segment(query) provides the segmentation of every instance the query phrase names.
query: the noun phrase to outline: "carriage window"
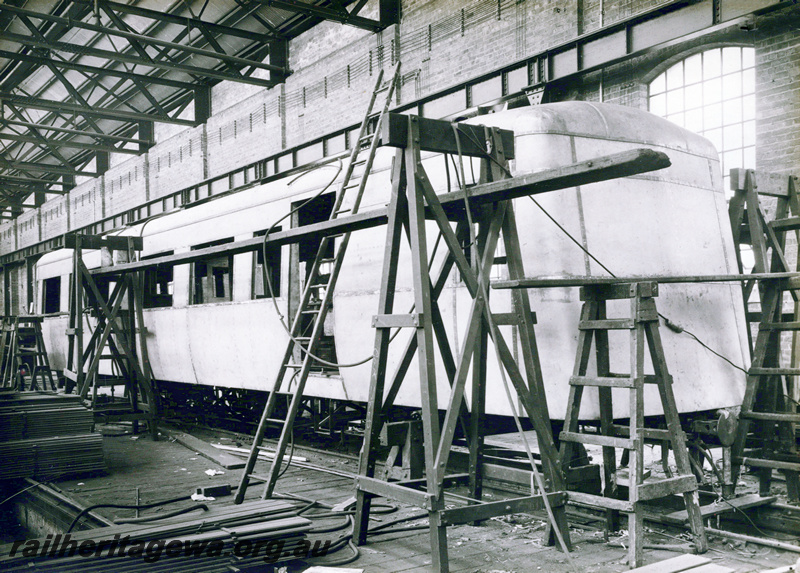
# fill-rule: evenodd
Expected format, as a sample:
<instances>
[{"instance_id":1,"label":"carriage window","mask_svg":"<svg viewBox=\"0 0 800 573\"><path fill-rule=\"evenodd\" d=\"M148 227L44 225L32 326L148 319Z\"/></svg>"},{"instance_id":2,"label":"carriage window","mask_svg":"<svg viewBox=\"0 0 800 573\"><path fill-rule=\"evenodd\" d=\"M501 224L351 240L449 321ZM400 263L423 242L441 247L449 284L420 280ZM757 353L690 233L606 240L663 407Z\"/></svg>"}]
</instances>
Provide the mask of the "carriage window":
<instances>
[{"instance_id":1,"label":"carriage window","mask_svg":"<svg viewBox=\"0 0 800 573\"><path fill-rule=\"evenodd\" d=\"M218 256L210 256L192 264L192 304L199 304L232 301L233 255L223 254ZM225 244L233 242L233 238L229 238L198 245L191 249L196 250Z\"/></svg>"},{"instance_id":2,"label":"carriage window","mask_svg":"<svg viewBox=\"0 0 800 573\"><path fill-rule=\"evenodd\" d=\"M253 289L252 298L266 298L270 297L270 289L265 280L266 273L268 274L271 285L272 292L276 298L280 297L281 281L281 247L268 247L266 251L266 268L265 266L264 249L260 246L256 251L253 279ZM255 232L254 236L259 236L263 237L267 230ZM280 231L282 227L275 227L272 232Z\"/></svg>"},{"instance_id":3,"label":"carriage window","mask_svg":"<svg viewBox=\"0 0 800 573\"><path fill-rule=\"evenodd\" d=\"M709 50L689 57L671 67L652 81L649 86L649 108L652 113L666 118L709 139L715 146L720 156L725 191L729 193L729 171L733 168L755 168L755 72L754 49L745 47L726 47Z\"/></svg>"},{"instance_id":4,"label":"carriage window","mask_svg":"<svg viewBox=\"0 0 800 573\"><path fill-rule=\"evenodd\" d=\"M147 268L144 273L144 281L143 308L171 307L173 303L173 265L169 264L160 264L154 267ZM143 260L172 255L174 251L170 251L141 258Z\"/></svg>"},{"instance_id":5,"label":"carriage window","mask_svg":"<svg viewBox=\"0 0 800 573\"><path fill-rule=\"evenodd\" d=\"M53 278L44 279L42 291L42 312L45 314L56 313L60 311L60 299L61 277L51 277Z\"/></svg>"}]
</instances>

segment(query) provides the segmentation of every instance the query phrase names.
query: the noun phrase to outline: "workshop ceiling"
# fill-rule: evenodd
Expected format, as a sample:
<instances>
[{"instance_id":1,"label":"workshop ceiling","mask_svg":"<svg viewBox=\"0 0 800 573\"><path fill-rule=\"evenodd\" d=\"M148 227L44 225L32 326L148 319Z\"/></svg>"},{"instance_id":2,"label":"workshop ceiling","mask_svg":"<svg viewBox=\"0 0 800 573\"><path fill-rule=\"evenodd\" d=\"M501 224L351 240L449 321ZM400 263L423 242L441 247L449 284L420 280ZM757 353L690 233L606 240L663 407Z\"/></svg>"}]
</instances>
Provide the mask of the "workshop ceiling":
<instances>
[{"instance_id":1,"label":"workshop ceiling","mask_svg":"<svg viewBox=\"0 0 800 573\"><path fill-rule=\"evenodd\" d=\"M400 0L379 0L379 20L359 15L367 0L168 0L1 0L0 5L0 217L9 218L42 203L46 195L67 193L78 176L94 176L108 167L109 153L139 154L152 145L155 121L191 126L205 122L210 110L210 86L225 80L267 87L282 83L289 74L287 41L326 19L375 32L396 21Z\"/></svg>"}]
</instances>

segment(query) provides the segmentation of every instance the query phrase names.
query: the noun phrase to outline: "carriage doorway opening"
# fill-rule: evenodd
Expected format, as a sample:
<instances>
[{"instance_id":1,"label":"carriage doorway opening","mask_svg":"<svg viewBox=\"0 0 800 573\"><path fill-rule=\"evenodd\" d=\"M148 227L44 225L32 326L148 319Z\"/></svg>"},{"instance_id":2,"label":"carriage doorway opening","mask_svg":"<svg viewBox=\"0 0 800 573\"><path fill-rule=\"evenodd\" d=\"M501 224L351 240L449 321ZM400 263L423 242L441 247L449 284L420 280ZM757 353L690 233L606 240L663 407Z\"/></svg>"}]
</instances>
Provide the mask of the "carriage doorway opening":
<instances>
[{"instance_id":1,"label":"carriage doorway opening","mask_svg":"<svg viewBox=\"0 0 800 573\"><path fill-rule=\"evenodd\" d=\"M308 237L291 246L290 279L289 299L290 316L295 316L301 300L303 287L310 275L314 260L321 243L321 238ZM309 201L305 200L293 203L292 227L304 226L322 222L330 219L335 200L335 193L326 193ZM315 355L329 363L336 363L336 352L333 328L335 317L335 308L331 307L325 321L324 330ZM331 263L322 263L320 267L319 274L311 293L311 305L319 305L325 294L324 290L329 276ZM338 368L315 360L311 370L328 374L338 374ZM313 325L313 314L308 314L303 317L301 335L309 335ZM327 260L334 256L334 242L330 240L327 251L324 255ZM295 360L301 360L300 351L296 349Z\"/></svg>"}]
</instances>

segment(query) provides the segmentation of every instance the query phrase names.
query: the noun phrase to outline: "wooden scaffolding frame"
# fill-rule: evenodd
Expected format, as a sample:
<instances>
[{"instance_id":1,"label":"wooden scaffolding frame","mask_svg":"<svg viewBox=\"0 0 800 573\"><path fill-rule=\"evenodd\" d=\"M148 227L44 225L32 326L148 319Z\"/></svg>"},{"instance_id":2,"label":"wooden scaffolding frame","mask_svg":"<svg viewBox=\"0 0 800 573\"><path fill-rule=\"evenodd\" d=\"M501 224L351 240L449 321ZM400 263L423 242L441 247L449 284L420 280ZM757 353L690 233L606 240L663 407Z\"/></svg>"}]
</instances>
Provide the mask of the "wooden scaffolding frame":
<instances>
[{"instance_id":1,"label":"wooden scaffolding frame","mask_svg":"<svg viewBox=\"0 0 800 573\"><path fill-rule=\"evenodd\" d=\"M107 291L99 286L94 275L83 262L83 249L103 249L111 259L114 251L124 252L126 260L131 261L137 252L142 250L143 241L141 237L127 236L110 236L106 237L76 234L66 236L65 247L73 249L73 269L71 289L68 335L68 360L64 375L76 386L77 392L83 399L90 401L96 417L105 421L129 420L133 422L135 431L139 421L145 421L153 440L157 439L158 399L153 387L147 350L143 317L143 279L138 272L114 272L113 265L106 267L112 274L105 274L115 285ZM98 390L102 383L99 374L101 360L111 360L121 376L111 384L121 382L124 386L125 404L110 404L110 409L102 407L98 400ZM92 329L86 311L93 312L96 323ZM84 329L88 324L91 335L86 339Z\"/></svg>"}]
</instances>

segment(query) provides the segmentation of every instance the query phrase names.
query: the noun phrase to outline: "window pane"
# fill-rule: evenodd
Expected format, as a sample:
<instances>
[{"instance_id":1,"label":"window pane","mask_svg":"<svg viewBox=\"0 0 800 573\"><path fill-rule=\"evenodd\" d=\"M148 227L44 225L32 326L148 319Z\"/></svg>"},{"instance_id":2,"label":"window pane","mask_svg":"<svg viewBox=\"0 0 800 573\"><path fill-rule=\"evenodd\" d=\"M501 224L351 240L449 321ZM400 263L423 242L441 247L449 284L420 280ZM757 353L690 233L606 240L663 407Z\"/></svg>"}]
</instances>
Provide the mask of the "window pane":
<instances>
[{"instance_id":1,"label":"window pane","mask_svg":"<svg viewBox=\"0 0 800 573\"><path fill-rule=\"evenodd\" d=\"M726 125L733 123L742 121L742 114L741 99L736 99L723 102L723 123Z\"/></svg>"},{"instance_id":2,"label":"window pane","mask_svg":"<svg viewBox=\"0 0 800 573\"><path fill-rule=\"evenodd\" d=\"M756 168L755 151L755 146L744 148L743 153L743 167L748 168Z\"/></svg>"},{"instance_id":3,"label":"window pane","mask_svg":"<svg viewBox=\"0 0 800 573\"><path fill-rule=\"evenodd\" d=\"M683 101L683 90L676 90L674 91L667 92L667 113L670 114L678 112L684 110Z\"/></svg>"},{"instance_id":4,"label":"window pane","mask_svg":"<svg viewBox=\"0 0 800 573\"><path fill-rule=\"evenodd\" d=\"M705 132L704 136L709 139L714 146L718 151L722 151L722 129L715 129Z\"/></svg>"},{"instance_id":5,"label":"window pane","mask_svg":"<svg viewBox=\"0 0 800 573\"><path fill-rule=\"evenodd\" d=\"M685 122L684 126L689 129L697 133L703 132L703 110L699 108L685 112Z\"/></svg>"},{"instance_id":6,"label":"window pane","mask_svg":"<svg viewBox=\"0 0 800 573\"><path fill-rule=\"evenodd\" d=\"M715 79L709 80L704 83L704 104L707 105L721 101L722 94L721 93L721 80L717 78Z\"/></svg>"},{"instance_id":7,"label":"window pane","mask_svg":"<svg viewBox=\"0 0 800 573\"><path fill-rule=\"evenodd\" d=\"M742 98L742 116L744 121L755 119L755 95L750 95Z\"/></svg>"},{"instance_id":8,"label":"window pane","mask_svg":"<svg viewBox=\"0 0 800 573\"><path fill-rule=\"evenodd\" d=\"M703 105L702 92L703 84L696 84L685 88L685 108L690 109L700 107Z\"/></svg>"},{"instance_id":9,"label":"window pane","mask_svg":"<svg viewBox=\"0 0 800 573\"><path fill-rule=\"evenodd\" d=\"M728 99L736 97L737 98L742 96L742 76L739 72L723 76L723 99Z\"/></svg>"},{"instance_id":10,"label":"window pane","mask_svg":"<svg viewBox=\"0 0 800 573\"><path fill-rule=\"evenodd\" d=\"M702 54L697 54L690 57L685 60L685 81L686 85L694 84L702 80Z\"/></svg>"},{"instance_id":11,"label":"window pane","mask_svg":"<svg viewBox=\"0 0 800 573\"><path fill-rule=\"evenodd\" d=\"M666 114L666 94L661 94L654 96L650 99L650 111L655 114L664 117Z\"/></svg>"},{"instance_id":12,"label":"window pane","mask_svg":"<svg viewBox=\"0 0 800 573\"><path fill-rule=\"evenodd\" d=\"M743 145L750 146L754 146L756 142L755 131L755 121L748 121L743 124Z\"/></svg>"},{"instance_id":13,"label":"window pane","mask_svg":"<svg viewBox=\"0 0 800 573\"><path fill-rule=\"evenodd\" d=\"M743 147L742 132L742 124L740 123L727 126L723 129L723 138L725 149L731 149Z\"/></svg>"},{"instance_id":14,"label":"window pane","mask_svg":"<svg viewBox=\"0 0 800 573\"><path fill-rule=\"evenodd\" d=\"M742 65L743 69L755 67L754 57L754 53L755 54L754 50L749 48L742 49Z\"/></svg>"},{"instance_id":15,"label":"window pane","mask_svg":"<svg viewBox=\"0 0 800 573\"><path fill-rule=\"evenodd\" d=\"M653 80L650 85L650 94L653 95L658 94L666 90L666 73L662 73Z\"/></svg>"},{"instance_id":16,"label":"window pane","mask_svg":"<svg viewBox=\"0 0 800 573\"><path fill-rule=\"evenodd\" d=\"M722 73L725 74L742 69L741 68L741 48L735 47L731 47L722 49Z\"/></svg>"},{"instance_id":17,"label":"window pane","mask_svg":"<svg viewBox=\"0 0 800 573\"><path fill-rule=\"evenodd\" d=\"M742 71L742 92L745 94L749 94L754 93L755 89L755 70L752 68Z\"/></svg>"},{"instance_id":18,"label":"window pane","mask_svg":"<svg viewBox=\"0 0 800 573\"><path fill-rule=\"evenodd\" d=\"M681 62L667 70L667 89L674 89L683 86L683 62Z\"/></svg>"},{"instance_id":19,"label":"window pane","mask_svg":"<svg viewBox=\"0 0 800 573\"><path fill-rule=\"evenodd\" d=\"M711 129L719 127L722 125L722 106L720 103L704 107L704 129Z\"/></svg>"},{"instance_id":20,"label":"window pane","mask_svg":"<svg viewBox=\"0 0 800 573\"><path fill-rule=\"evenodd\" d=\"M723 161L724 165L725 173L729 173L730 170L736 168L742 168L742 150L735 150L733 151L728 151L723 154Z\"/></svg>"},{"instance_id":21,"label":"window pane","mask_svg":"<svg viewBox=\"0 0 800 573\"><path fill-rule=\"evenodd\" d=\"M721 53L719 49L715 49L705 52L703 55L703 75L704 79L713 78L719 76L721 71Z\"/></svg>"}]
</instances>

